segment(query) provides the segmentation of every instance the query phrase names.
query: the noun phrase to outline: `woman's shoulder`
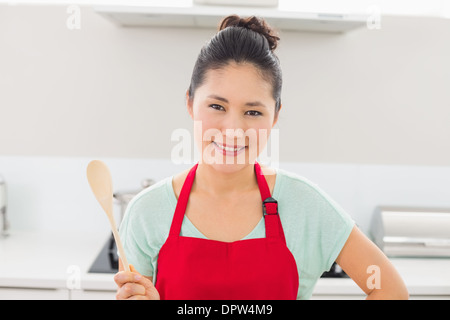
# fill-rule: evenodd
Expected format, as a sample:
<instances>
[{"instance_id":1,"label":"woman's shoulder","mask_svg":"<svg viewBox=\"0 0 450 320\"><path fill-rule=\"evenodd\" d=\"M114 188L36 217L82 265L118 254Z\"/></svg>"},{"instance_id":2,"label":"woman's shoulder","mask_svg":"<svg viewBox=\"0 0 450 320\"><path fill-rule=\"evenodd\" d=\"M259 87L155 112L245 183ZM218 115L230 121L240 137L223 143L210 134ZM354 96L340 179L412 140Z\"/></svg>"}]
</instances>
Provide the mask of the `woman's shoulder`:
<instances>
[{"instance_id":1,"label":"woman's shoulder","mask_svg":"<svg viewBox=\"0 0 450 320\"><path fill-rule=\"evenodd\" d=\"M276 168L277 181L278 181L287 189L292 189L297 190L298 188L307 189L307 190L320 192L322 191L318 185L304 176L294 172L279 168Z\"/></svg>"},{"instance_id":2,"label":"woman's shoulder","mask_svg":"<svg viewBox=\"0 0 450 320\"><path fill-rule=\"evenodd\" d=\"M297 173L277 168L277 192L280 198L293 204L304 205L315 207L320 206L323 208L323 206L329 207L334 210L342 212L343 211L339 204L321 187L315 182Z\"/></svg>"},{"instance_id":3,"label":"woman's shoulder","mask_svg":"<svg viewBox=\"0 0 450 320\"><path fill-rule=\"evenodd\" d=\"M281 169L277 169L277 194L281 202L286 206L290 208L292 212L308 212L307 216L310 220L311 218L323 219L329 221L345 221L348 225L352 224L352 218L342 206L325 191L322 187L301 175Z\"/></svg>"},{"instance_id":4,"label":"woman's shoulder","mask_svg":"<svg viewBox=\"0 0 450 320\"><path fill-rule=\"evenodd\" d=\"M159 212L164 211L164 208L173 206L174 199L173 194L173 190L171 189L173 176L169 176L160 180L154 184L143 190L136 195L132 199L129 203L127 207L127 212L138 213L142 211L149 212ZM156 208L159 210L151 210Z\"/></svg>"},{"instance_id":5,"label":"woman's shoulder","mask_svg":"<svg viewBox=\"0 0 450 320\"><path fill-rule=\"evenodd\" d=\"M190 170L191 169L187 169L174 175L172 181L172 189L177 200L185 180Z\"/></svg>"},{"instance_id":6,"label":"woman's shoulder","mask_svg":"<svg viewBox=\"0 0 450 320\"><path fill-rule=\"evenodd\" d=\"M143 190L133 197L128 206L126 211L132 211L134 212L144 210L148 212L151 208L159 208L155 211L162 212L164 209L173 210L176 206L177 199L186 177L190 169L188 169L172 175L165 177L149 187Z\"/></svg>"},{"instance_id":7,"label":"woman's shoulder","mask_svg":"<svg viewBox=\"0 0 450 320\"><path fill-rule=\"evenodd\" d=\"M322 192L318 185L301 175L281 168L276 167L272 167L261 164L261 169L271 190L273 194L279 194L281 188L282 192L282 196L292 194L298 194L298 192Z\"/></svg>"}]
</instances>

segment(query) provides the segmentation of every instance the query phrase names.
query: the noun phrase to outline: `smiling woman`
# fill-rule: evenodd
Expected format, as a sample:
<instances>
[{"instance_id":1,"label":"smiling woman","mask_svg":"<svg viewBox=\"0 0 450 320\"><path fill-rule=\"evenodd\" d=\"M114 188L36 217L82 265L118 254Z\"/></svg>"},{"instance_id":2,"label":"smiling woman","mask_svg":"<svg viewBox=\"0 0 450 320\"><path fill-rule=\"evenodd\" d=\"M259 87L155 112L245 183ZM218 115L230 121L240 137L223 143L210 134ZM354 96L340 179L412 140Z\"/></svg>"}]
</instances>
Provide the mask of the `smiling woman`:
<instances>
[{"instance_id":1,"label":"smiling woman","mask_svg":"<svg viewBox=\"0 0 450 320\"><path fill-rule=\"evenodd\" d=\"M202 155L201 160L213 165L217 171L237 170L237 163L242 167L253 162L265 147L272 128L276 124L281 105L282 72L279 61L274 52L280 39L265 21L256 17L243 18L234 15L224 18L219 27L219 32L202 49L195 64L189 88L186 94L188 111L194 121L201 121L203 132L196 132L195 139Z\"/></svg>"},{"instance_id":2,"label":"smiling woman","mask_svg":"<svg viewBox=\"0 0 450 320\"><path fill-rule=\"evenodd\" d=\"M271 86L272 97L275 101L275 111L278 112L281 106L282 73L279 61L277 57L274 53L280 39L264 20L253 17L242 19L236 15L232 15L223 19L219 27L220 32L205 45L202 49L195 65L188 92L189 98L193 100L196 89L202 85L208 70L219 70L228 65L230 61L236 62L238 64L249 63L256 67L256 71L266 80L270 82Z\"/></svg>"},{"instance_id":3,"label":"smiling woman","mask_svg":"<svg viewBox=\"0 0 450 320\"><path fill-rule=\"evenodd\" d=\"M279 39L264 20L254 17L244 18L229 16L221 22L218 33L202 48L194 68L190 86L186 93L187 111L195 123L201 123L199 132L195 132L195 139L202 159L190 169L163 180L140 193L128 205L120 230L128 260L133 266L133 272L120 271L114 278L119 286L117 299L308 299L322 273L329 270L336 261L370 298L406 298L408 294L400 277L382 252L360 232L349 215L314 184L295 174L279 169L261 166L256 161L276 122L281 108L281 70L279 62L273 51ZM366 273L369 267L377 272L376 287L370 281L373 275Z\"/></svg>"},{"instance_id":4,"label":"smiling woman","mask_svg":"<svg viewBox=\"0 0 450 320\"><path fill-rule=\"evenodd\" d=\"M218 70L214 69L209 69L204 77L204 82L195 92L195 99L188 95L187 102L188 111L193 120L201 123L202 132L195 132L196 143L202 156L201 160L211 165L220 172L229 172L244 168L250 163L254 163L256 158L265 147L272 128L275 124L277 119L275 100L272 95L271 84L261 78L260 73L256 71L255 67L249 63L242 63L230 62L230 64Z\"/></svg>"}]
</instances>

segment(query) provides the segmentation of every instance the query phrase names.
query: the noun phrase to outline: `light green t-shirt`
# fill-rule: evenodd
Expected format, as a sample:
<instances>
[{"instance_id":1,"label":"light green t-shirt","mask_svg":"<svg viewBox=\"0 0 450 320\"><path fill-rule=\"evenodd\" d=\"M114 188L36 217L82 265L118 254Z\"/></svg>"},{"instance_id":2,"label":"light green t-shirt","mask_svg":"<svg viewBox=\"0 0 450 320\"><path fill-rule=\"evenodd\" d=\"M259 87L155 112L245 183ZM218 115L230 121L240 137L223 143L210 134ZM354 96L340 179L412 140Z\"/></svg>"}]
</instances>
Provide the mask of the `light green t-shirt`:
<instances>
[{"instance_id":1,"label":"light green t-shirt","mask_svg":"<svg viewBox=\"0 0 450 320\"><path fill-rule=\"evenodd\" d=\"M297 299L309 299L316 283L324 271L328 271L339 254L347 239L354 225L352 218L337 204L317 186L301 176L286 171L282 169L276 169L277 174L272 196L278 201L278 209L288 247L296 260L299 276L299 287ZM165 242L168 236L177 201L172 185L172 177L167 177L138 194L129 204L123 220L120 226L120 233L128 261L143 275L152 276L155 283L158 257L160 249ZM206 238L185 216L183 221L180 236ZM265 229L264 218L260 222L244 239L261 238L265 237Z\"/></svg>"}]
</instances>

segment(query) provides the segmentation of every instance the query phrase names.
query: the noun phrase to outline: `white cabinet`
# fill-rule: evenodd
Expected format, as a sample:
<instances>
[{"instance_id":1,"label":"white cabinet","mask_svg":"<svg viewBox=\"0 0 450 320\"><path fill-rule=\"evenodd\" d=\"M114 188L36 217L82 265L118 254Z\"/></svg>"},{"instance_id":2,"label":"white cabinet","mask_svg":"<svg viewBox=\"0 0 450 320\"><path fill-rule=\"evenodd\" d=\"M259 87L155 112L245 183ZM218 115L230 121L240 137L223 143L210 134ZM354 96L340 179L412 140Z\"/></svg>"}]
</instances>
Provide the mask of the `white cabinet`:
<instances>
[{"instance_id":1,"label":"white cabinet","mask_svg":"<svg viewBox=\"0 0 450 320\"><path fill-rule=\"evenodd\" d=\"M0 300L115 300L116 291L107 290L79 290L57 289L29 288L0 287ZM312 296L311 300L364 300L366 295L351 294L316 294ZM450 296L442 295L410 295L410 300L450 300Z\"/></svg>"},{"instance_id":2,"label":"white cabinet","mask_svg":"<svg viewBox=\"0 0 450 320\"><path fill-rule=\"evenodd\" d=\"M32 288L20 288L4 287L0 287L0 300L67 300L69 296L69 290L65 289L54 289Z\"/></svg>"},{"instance_id":3,"label":"white cabinet","mask_svg":"<svg viewBox=\"0 0 450 320\"><path fill-rule=\"evenodd\" d=\"M115 300L116 295L116 291L111 291L91 290L71 290L70 295L70 299L73 300Z\"/></svg>"},{"instance_id":4,"label":"white cabinet","mask_svg":"<svg viewBox=\"0 0 450 320\"><path fill-rule=\"evenodd\" d=\"M116 291L102 290L77 290L59 289L37 288L22 288L4 287L0 287L0 300L114 300L116 295Z\"/></svg>"}]
</instances>

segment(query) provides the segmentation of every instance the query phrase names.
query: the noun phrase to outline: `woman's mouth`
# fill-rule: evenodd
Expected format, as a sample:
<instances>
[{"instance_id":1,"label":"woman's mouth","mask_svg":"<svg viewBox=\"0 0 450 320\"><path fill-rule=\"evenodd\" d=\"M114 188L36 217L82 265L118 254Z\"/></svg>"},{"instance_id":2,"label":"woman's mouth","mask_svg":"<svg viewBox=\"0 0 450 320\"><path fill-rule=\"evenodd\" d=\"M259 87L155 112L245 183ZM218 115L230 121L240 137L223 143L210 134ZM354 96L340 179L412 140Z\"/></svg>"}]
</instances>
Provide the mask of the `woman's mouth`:
<instances>
[{"instance_id":1,"label":"woman's mouth","mask_svg":"<svg viewBox=\"0 0 450 320\"><path fill-rule=\"evenodd\" d=\"M248 146L232 146L232 147L225 145L220 144L213 141L212 144L214 145L215 149L222 153L223 155L228 156L236 156L244 151L247 147Z\"/></svg>"}]
</instances>

